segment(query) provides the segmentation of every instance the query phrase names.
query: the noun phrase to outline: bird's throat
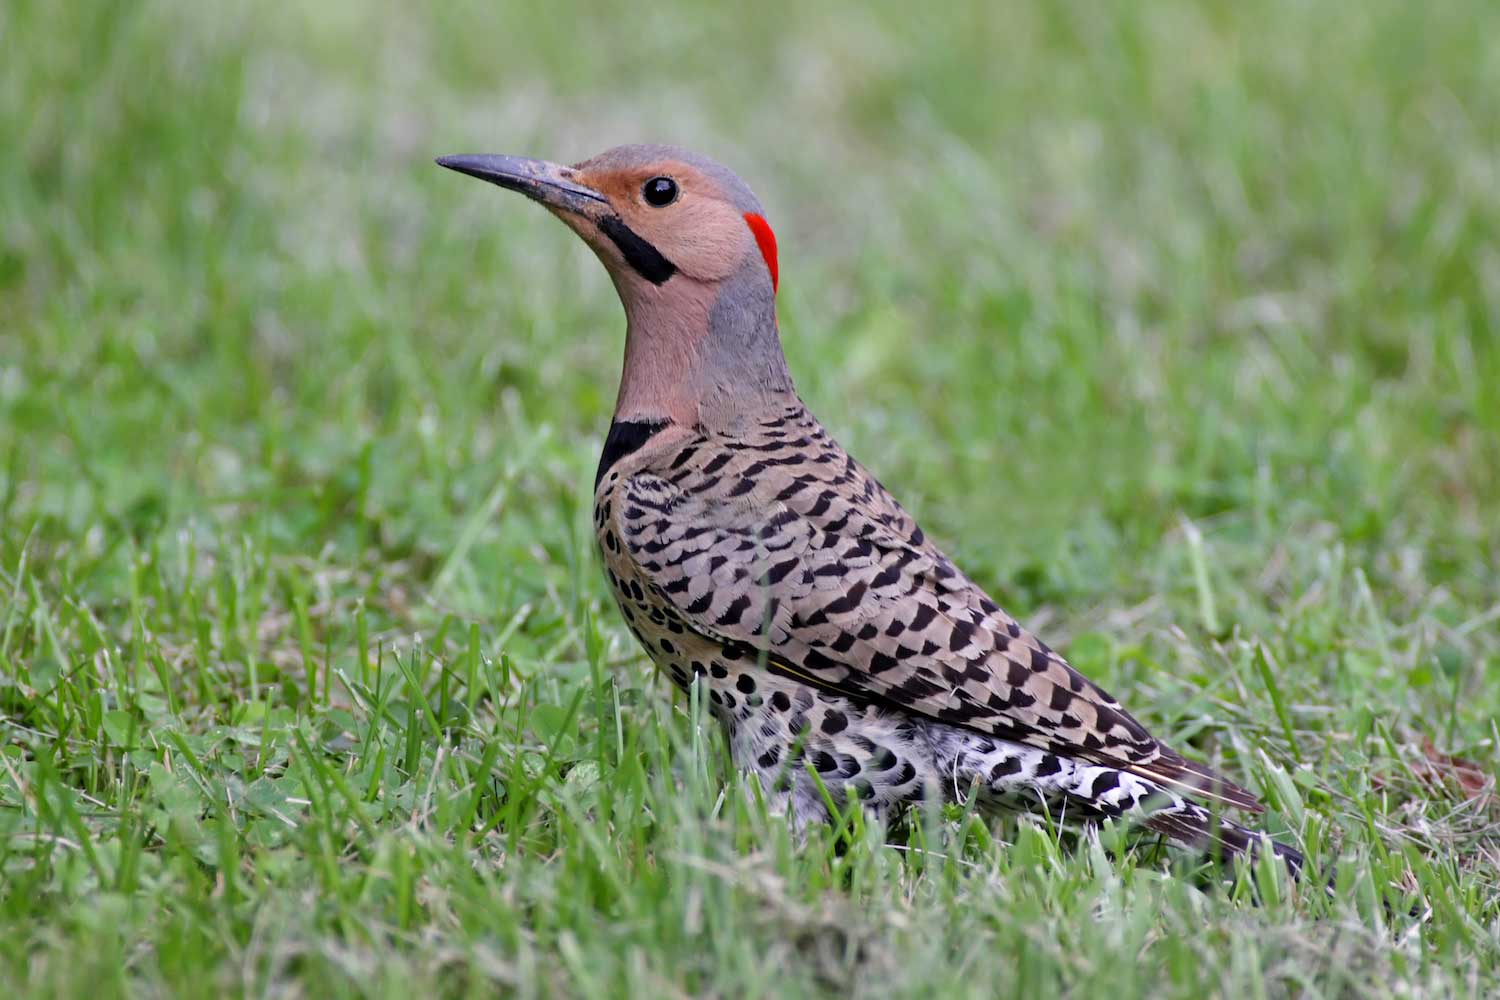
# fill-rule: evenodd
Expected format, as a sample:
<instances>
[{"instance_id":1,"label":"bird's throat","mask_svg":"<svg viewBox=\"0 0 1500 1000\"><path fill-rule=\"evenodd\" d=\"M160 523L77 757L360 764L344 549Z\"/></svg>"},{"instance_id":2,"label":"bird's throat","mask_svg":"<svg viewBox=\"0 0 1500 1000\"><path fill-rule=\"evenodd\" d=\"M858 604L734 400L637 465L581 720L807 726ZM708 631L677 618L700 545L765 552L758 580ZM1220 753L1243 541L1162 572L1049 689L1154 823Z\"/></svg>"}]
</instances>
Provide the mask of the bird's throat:
<instances>
[{"instance_id":1,"label":"bird's throat","mask_svg":"<svg viewBox=\"0 0 1500 1000\"><path fill-rule=\"evenodd\" d=\"M614 416L616 421L672 421L689 427L698 425L726 429L745 417L782 404L794 390L780 344L772 286L764 272L745 269L730 279L716 282L697 281L682 273L658 287L632 272L611 271L627 313L627 333L621 383Z\"/></svg>"}]
</instances>

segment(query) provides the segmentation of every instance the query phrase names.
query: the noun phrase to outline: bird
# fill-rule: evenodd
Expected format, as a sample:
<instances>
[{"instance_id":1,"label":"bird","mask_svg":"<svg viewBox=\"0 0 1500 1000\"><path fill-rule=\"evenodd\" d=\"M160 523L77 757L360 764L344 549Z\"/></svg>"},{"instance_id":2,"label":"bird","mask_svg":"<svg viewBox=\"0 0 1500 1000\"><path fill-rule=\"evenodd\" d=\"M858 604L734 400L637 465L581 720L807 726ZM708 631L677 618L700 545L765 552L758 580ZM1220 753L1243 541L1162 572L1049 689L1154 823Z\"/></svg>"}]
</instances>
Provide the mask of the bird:
<instances>
[{"instance_id":1,"label":"bird","mask_svg":"<svg viewBox=\"0 0 1500 1000\"><path fill-rule=\"evenodd\" d=\"M659 670L685 691L696 685L725 730L734 765L759 781L767 803L798 830L837 819L830 809L844 803L889 826L912 808L977 798L984 808L1020 810L1095 831L1108 819L1224 861L1278 857L1295 877L1306 863L1297 849L1223 816L1223 810L1263 811L1253 793L1159 741L1114 698L1006 612L941 551L883 485L841 447L799 398L782 349L776 306L779 282L778 243L760 201L735 173L706 156L669 145L624 145L569 165L505 154L438 157L438 165L526 195L582 237L608 271L627 316L624 358L614 411L595 474L593 524L604 572L625 623Z\"/></svg>"}]
</instances>

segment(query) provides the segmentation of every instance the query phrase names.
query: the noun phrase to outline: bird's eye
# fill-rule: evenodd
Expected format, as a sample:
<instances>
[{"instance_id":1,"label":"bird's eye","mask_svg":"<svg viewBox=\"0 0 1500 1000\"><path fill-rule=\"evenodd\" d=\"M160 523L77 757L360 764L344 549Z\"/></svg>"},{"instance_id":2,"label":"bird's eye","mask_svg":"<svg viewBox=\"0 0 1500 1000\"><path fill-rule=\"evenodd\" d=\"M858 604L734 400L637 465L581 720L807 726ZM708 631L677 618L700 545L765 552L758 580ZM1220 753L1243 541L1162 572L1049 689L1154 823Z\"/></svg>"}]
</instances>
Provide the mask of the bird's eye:
<instances>
[{"instance_id":1,"label":"bird's eye","mask_svg":"<svg viewBox=\"0 0 1500 1000\"><path fill-rule=\"evenodd\" d=\"M643 195L647 203L655 207L664 207L677 199L679 191L678 186L675 181L668 177L658 176L647 181L643 188Z\"/></svg>"}]
</instances>

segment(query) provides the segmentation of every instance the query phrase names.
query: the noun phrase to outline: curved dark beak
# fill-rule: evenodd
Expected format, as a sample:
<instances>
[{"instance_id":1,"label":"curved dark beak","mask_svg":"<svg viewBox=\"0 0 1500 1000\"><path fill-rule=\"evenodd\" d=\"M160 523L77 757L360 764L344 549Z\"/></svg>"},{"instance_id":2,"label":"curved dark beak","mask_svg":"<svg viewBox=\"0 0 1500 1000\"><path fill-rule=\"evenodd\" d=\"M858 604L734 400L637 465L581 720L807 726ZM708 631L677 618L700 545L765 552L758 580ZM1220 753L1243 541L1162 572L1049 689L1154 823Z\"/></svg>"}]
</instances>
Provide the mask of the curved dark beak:
<instances>
[{"instance_id":1,"label":"curved dark beak","mask_svg":"<svg viewBox=\"0 0 1500 1000\"><path fill-rule=\"evenodd\" d=\"M551 208L582 214L589 208L607 207L609 203L603 194L577 182L573 168L543 160L505 155L455 155L436 158L438 165L521 193Z\"/></svg>"}]
</instances>

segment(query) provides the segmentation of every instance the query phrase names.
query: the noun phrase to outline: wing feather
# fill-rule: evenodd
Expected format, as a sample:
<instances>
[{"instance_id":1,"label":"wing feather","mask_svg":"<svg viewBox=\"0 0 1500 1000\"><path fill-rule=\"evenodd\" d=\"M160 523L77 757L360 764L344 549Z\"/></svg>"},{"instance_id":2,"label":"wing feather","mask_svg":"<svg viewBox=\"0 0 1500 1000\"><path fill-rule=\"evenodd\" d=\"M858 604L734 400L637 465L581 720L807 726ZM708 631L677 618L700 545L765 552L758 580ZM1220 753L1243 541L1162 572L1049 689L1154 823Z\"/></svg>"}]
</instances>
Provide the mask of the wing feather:
<instances>
[{"instance_id":1,"label":"wing feather","mask_svg":"<svg viewBox=\"0 0 1500 1000\"><path fill-rule=\"evenodd\" d=\"M1252 794L1161 744L1110 696L1011 618L931 544L895 501L842 451L811 475L790 463L769 466L729 452L711 480L694 479L690 470L673 479L642 471L620 485L616 515L623 546L646 584L686 627L740 652L765 657L771 668L817 687L887 704L986 734L1113 766L1244 809L1260 809Z\"/></svg>"}]
</instances>

